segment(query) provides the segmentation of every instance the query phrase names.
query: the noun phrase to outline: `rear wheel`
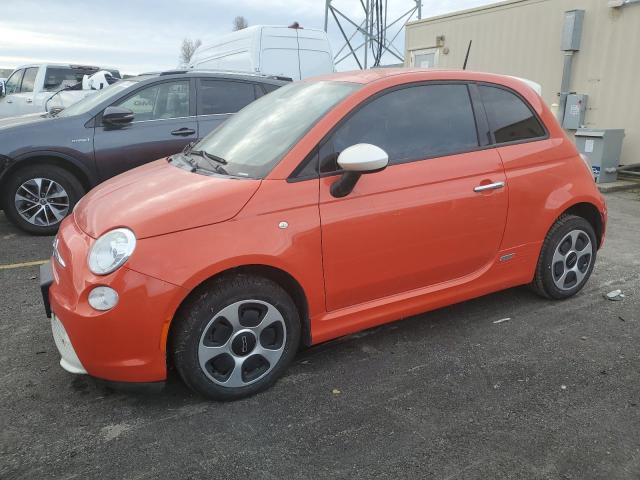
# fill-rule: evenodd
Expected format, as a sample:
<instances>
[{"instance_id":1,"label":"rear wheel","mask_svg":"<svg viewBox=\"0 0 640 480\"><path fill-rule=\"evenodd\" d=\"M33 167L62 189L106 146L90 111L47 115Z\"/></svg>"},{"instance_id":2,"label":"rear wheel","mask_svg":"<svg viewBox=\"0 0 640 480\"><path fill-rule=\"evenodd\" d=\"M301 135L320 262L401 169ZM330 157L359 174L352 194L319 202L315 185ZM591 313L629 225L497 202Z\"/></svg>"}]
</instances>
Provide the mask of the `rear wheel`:
<instances>
[{"instance_id":1,"label":"rear wheel","mask_svg":"<svg viewBox=\"0 0 640 480\"><path fill-rule=\"evenodd\" d=\"M76 177L66 170L54 165L41 164L23 168L11 174L4 185L0 200L7 216L16 226L30 233L38 235L55 235L61 221L72 211L74 206L84 193L84 189Z\"/></svg>"},{"instance_id":2,"label":"rear wheel","mask_svg":"<svg viewBox=\"0 0 640 480\"><path fill-rule=\"evenodd\" d=\"M251 395L269 387L281 376L295 355L300 341L300 321L298 312L292 299L279 285L265 278L243 275L217 279L194 297L181 309L172 328L171 349L175 366L184 382L194 390L209 398L217 400L231 400Z\"/></svg>"},{"instance_id":3,"label":"rear wheel","mask_svg":"<svg viewBox=\"0 0 640 480\"><path fill-rule=\"evenodd\" d=\"M568 298L582 289L593 271L597 250L596 236L593 228L589 222L581 217L570 215L564 215L553 225L544 241L532 286L537 293L547 298L558 299Z\"/></svg>"}]
</instances>

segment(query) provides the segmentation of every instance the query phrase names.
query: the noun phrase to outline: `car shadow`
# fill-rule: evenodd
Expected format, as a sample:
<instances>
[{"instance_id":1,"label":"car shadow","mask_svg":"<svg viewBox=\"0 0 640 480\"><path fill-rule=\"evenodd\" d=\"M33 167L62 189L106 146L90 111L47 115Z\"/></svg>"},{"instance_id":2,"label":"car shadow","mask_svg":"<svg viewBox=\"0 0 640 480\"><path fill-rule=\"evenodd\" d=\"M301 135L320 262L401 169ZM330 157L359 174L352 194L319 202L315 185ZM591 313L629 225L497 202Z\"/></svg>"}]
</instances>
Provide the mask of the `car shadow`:
<instances>
[{"instance_id":1,"label":"car shadow","mask_svg":"<svg viewBox=\"0 0 640 480\"><path fill-rule=\"evenodd\" d=\"M473 323L483 319L485 325L488 320L494 321L509 315L504 313L515 308L529 310L549 303L524 287L516 287L443 308L409 317L310 347L301 349L282 379L272 388L253 397L237 401L233 404L253 403L255 398L270 396L275 398L279 394L273 390L305 388L295 381L296 376L304 375L309 363L313 363L313 374L321 375L338 366L351 370L355 376L363 365L359 365L359 357L368 353L364 345L373 342L383 349L392 344L396 346L431 337L449 338L461 335L462 330L470 328L483 328L487 325L474 327ZM70 388L81 394L87 393L148 409L172 410L191 406L216 404L193 392L184 385L175 371L170 369L168 381L149 384L107 382L87 376L75 377Z\"/></svg>"}]
</instances>

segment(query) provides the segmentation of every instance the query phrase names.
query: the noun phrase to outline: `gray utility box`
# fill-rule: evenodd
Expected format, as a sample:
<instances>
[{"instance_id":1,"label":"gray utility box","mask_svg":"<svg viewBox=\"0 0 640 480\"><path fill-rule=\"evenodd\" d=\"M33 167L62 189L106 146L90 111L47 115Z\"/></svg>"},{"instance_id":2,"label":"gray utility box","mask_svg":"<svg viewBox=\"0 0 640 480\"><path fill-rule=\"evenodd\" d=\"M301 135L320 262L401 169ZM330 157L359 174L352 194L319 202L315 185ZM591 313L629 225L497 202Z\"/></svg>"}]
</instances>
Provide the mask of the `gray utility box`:
<instances>
[{"instance_id":1,"label":"gray utility box","mask_svg":"<svg viewBox=\"0 0 640 480\"><path fill-rule=\"evenodd\" d=\"M561 50L566 51L579 51L585 11L583 10L573 10L565 12L561 44Z\"/></svg>"},{"instance_id":2,"label":"gray utility box","mask_svg":"<svg viewBox=\"0 0 640 480\"><path fill-rule=\"evenodd\" d=\"M580 153L588 157L595 178L597 183L607 183L616 181L623 139L625 135L624 129L579 129L575 134L576 145Z\"/></svg>"},{"instance_id":3,"label":"gray utility box","mask_svg":"<svg viewBox=\"0 0 640 480\"><path fill-rule=\"evenodd\" d=\"M563 118L563 128L570 130L579 130L585 123L585 114L587 105L588 95L582 94L569 94L566 101L564 117Z\"/></svg>"}]
</instances>

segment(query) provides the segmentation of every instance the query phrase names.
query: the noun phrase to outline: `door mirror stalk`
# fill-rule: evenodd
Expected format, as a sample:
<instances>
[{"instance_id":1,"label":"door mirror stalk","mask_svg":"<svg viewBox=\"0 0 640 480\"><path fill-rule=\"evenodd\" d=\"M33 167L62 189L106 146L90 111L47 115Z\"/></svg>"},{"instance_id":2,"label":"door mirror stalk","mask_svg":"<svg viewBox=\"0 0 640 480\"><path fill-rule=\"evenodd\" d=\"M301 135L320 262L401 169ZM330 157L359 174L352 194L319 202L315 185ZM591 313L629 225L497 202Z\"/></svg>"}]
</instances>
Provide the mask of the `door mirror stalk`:
<instances>
[{"instance_id":1,"label":"door mirror stalk","mask_svg":"<svg viewBox=\"0 0 640 480\"><path fill-rule=\"evenodd\" d=\"M352 192L361 175L365 174L374 173L384 170L388 164L388 154L382 149L374 145L362 143L348 147L339 154L337 161L338 165L343 171L341 177L331 185L330 190L331 195L337 198L342 198Z\"/></svg>"}]
</instances>

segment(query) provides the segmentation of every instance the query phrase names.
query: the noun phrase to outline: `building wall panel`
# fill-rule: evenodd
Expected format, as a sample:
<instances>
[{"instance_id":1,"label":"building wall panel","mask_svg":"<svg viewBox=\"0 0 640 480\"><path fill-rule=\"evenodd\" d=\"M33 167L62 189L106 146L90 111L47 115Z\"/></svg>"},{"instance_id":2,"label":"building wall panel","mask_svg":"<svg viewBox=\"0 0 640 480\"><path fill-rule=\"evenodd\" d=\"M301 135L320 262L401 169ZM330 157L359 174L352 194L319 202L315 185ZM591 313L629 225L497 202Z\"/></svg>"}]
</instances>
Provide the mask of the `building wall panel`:
<instances>
[{"instance_id":1,"label":"building wall panel","mask_svg":"<svg viewBox=\"0 0 640 480\"><path fill-rule=\"evenodd\" d=\"M409 23L406 28L405 57L408 65L412 51L436 47L436 36L445 35L444 47L439 48L438 66L444 68L462 68L469 40L473 40L467 69L526 77L543 85L543 98L550 105L557 104L562 74L563 56L560 46L564 12L573 9L585 9L581 50L575 54L571 90L590 95L585 121L587 127L608 128L624 128L626 133L621 162L625 164L640 162L640 99L637 93L640 83L640 2L615 9L608 7L606 0L512 0L487 6Z\"/></svg>"}]
</instances>

